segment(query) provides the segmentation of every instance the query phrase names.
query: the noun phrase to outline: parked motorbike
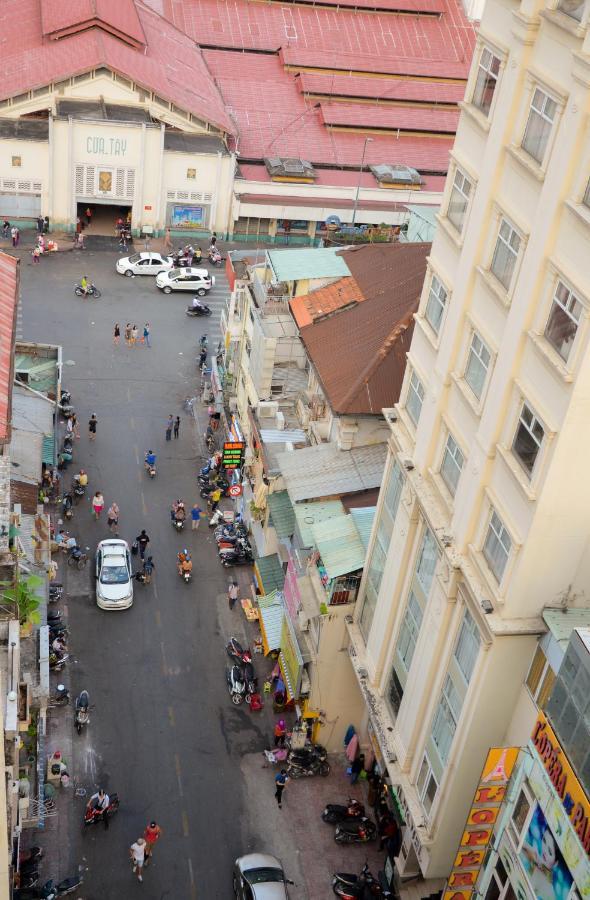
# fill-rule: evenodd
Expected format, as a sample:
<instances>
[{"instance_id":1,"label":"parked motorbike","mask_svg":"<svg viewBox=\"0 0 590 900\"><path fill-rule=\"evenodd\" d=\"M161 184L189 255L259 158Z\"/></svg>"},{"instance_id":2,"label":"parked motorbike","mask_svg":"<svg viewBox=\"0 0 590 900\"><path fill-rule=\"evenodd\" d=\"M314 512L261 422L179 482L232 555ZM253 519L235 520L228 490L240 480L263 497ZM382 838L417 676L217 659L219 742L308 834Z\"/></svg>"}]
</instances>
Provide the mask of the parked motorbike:
<instances>
[{"instance_id":1,"label":"parked motorbike","mask_svg":"<svg viewBox=\"0 0 590 900\"><path fill-rule=\"evenodd\" d=\"M243 673L241 667L236 664L226 670L226 679L228 688L232 702L236 705L242 704L245 698L246 692L246 685Z\"/></svg>"},{"instance_id":2,"label":"parked motorbike","mask_svg":"<svg viewBox=\"0 0 590 900\"><path fill-rule=\"evenodd\" d=\"M222 257L219 251L215 249L210 249L208 252L207 257L209 261L213 266L220 267L222 264Z\"/></svg>"},{"instance_id":3,"label":"parked motorbike","mask_svg":"<svg viewBox=\"0 0 590 900\"><path fill-rule=\"evenodd\" d=\"M186 310L186 315L192 317L206 317L211 315L212 311L209 306L203 304L195 306L188 306Z\"/></svg>"},{"instance_id":4,"label":"parked motorbike","mask_svg":"<svg viewBox=\"0 0 590 900\"><path fill-rule=\"evenodd\" d=\"M92 808L87 807L85 810L83 822L84 826L91 826L102 820L102 811ZM117 792L109 795L109 805L107 809L107 816L110 818L118 811L120 803Z\"/></svg>"},{"instance_id":5,"label":"parked motorbike","mask_svg":"<svg viewBox=\"0 0 590 900\"><path fill-rule=\"evenodd\" d=\"M74 292L76 296L85 296L91 297L95 299L99 299L102 295L99 289L95 285L91 283L88 287L87 293L86 295L81 285L77 283L74 288Z\"/></svg>"},{"instance_id":6,"label":"parked motorbike","mask_svg":"<svg viewBox=\"0 0 590 900\"><path fill-rule=\"evenodd\" d=\"M255 671L252 663L248 661L243 664L242 668L243 674L246 684L246 702L250 703L251 696L257 692L258 680L255 674Z\"/></svg>"},{"instance_id":7,"label":"parked motorbike","mask_svg":"<svg viewBox=\"0 0 590 900\"><path fill-rule=\"evenodd\" d=\"M39 882L39 872L37 868L33 868L29 870L25 869L20 870L19 877L20 890L31 889Z\"/></svg>"},{"instance_id":8,"label":"parked motorbike","mask_svg":"<svg viewBox=\"0 0 590 900\"><path fill-rule=\"evenodd\" d=\"M290 777L294 778L312 776L319 774L324 777L328 775L330 771L330 766L327 760L327 751L320 745L313 745L307 749L293 750L289 753L287 771Z\"/></svg>"},{"instance_id":9,"label":"parked motorbike","mask_svg":"<svg viewBox=\"0 0 590 900\"><path fill-rule=\"evenodd\" d=\"M64 588L62 583L56 582L52 582L49 586L49 602L52 603L58 602L62 598L64 594Z\"/></svg>"},{"instance_id":10,"label":"parked motorbike","mask_svg":"<svg viewBox=\"0 0 590 900\"><path fill-rule=\"evenodd\" d=\"M66 686L60 683L56 687L55 692L53 698L53 705L68 705L70 700L70 693Z\"/></svg>"},{"instance_id":11,"label":"parked motorbike","mask_svg":"<svg viewBox=\"0 0 590 900\"><path fill-rule=\"evenodd\" d=\"M59 405L61 406L65 404L69 404L71 401L71 392L67 390L62 390L60 396L60 401Z\"/></svg>"},{"instance_id":12,"label":"parked motorbike","mask_svg":"<svg viewBox=\"0 0 590 900\"><path fill-rule=\"evenodd\" d=\"M334 838L337 843L365 843L375 840L377 833L377 825L365 816L359 819L340 822L335 828Z\"/></svg>"},{"instance_id":13,"label":"parked motorbike","mask_svg":"<svg viewBox=\"0 0 590 900\"><path fill-rule=\"evenodd\" d=\"M39 846L31 846L30 848L21 850L19 853L19 866L21 866L33 862L38 862L43 858L44 850Z\"/></svg>"},{"instance_id":14,"label":"parked motorbike","mask_svg":"<svg viewBox=\"0 0 590 900\"><path fill-rule=\"evenodd\" d=\"M209 527L212 528L217 527L220 523L224 521L224 515L222 510L219 507L209 518Z\"/></svg>"},{"instance_id":15,"label":"parked motorbike","mask_svg":"<svg viewBox=\"0 0 590 900\"><path fill-rule=\"evenodd\" d=\"M60 622L56 622L53 624L49 624L49 638L51 643L57 638L63 642L67 641L69 635L69 631L68 627Z\"/></svg>"},{"instance_id":16,"label":"parked motorbike","mask_svg":"<svg viewBox=\"0 0 590 900\"><path fill-rule=\"evenodd\" d=\"M251 550L247 551L238 550L233 553L229 552L223 555L221 559L223 566L228 567L252 564L254 559Z\"/></svg>"},{"instance_id":17,"label":"parked motorbike","mask_svg":"<svg viewBox=\"0 0 590 900\"><path fill-rule=\"evenodd\" d=\"M365 814L365 809L362 803L355 799L349 799L347 805L331 804L327 804L322 815L323 822L333 824L346 820L362 818Z\"/></svg>"},{"instance_id":18,"label":"parked motorbike","mask_svg":"<svg viewBox=\"0 0 590 900\"><path fill-rule=\"evenodd\" d=\"M333 875L332 885L333 893L345 900L361 900L365 897L389 898L393 896L386 884L384 879L376 879L369 870L367 862L359 875L350 873L338 872Z\"/></svg>"},{"instance_id":19,"label":"parked motorbike","mask_svg":"<svg viewBox=\"0 0 590 900\"><path fill-rule=\"evenodd\" d=\"M76 699L75 704L75 715L74 719L77 733L80 734L85 726L89 723L89 692L83 689Z\"/></svg>"},{"instance_id":20,"label":"parked motorbike","mask_svg":"<svg viewBox=\"0 0 590 900\"><path fill-rule=\"evenodd\" d=\"M86 487L80 483L80 477L78 473L74 478L72 484L72 490L73 498L75 503L79 502L80 499L85 496L86 491Z\"/></svg>"},{"instance_id":21,"label":"parked motorbike","mask_svg":"<svg viewBox=\"0 0 590 900\"><path fill-rule=\"evenodd\" d=\"M252 659L251 650L243 648L236 638L232 636L226 646L226 651L230 657L239 665L251 663Z\"/></svg>"},{"instance_id":22,"label":"parked motorbike","mask_svg":"<svg viewBox=\"0 0 590 900\"><path fill-rule=\"evenodd\" d=\"M62 654L51 651L49 655L49 667L54 671L61 671L65 666L69 658L69 654L67 653Z\"/></svg>"}]
</instances>

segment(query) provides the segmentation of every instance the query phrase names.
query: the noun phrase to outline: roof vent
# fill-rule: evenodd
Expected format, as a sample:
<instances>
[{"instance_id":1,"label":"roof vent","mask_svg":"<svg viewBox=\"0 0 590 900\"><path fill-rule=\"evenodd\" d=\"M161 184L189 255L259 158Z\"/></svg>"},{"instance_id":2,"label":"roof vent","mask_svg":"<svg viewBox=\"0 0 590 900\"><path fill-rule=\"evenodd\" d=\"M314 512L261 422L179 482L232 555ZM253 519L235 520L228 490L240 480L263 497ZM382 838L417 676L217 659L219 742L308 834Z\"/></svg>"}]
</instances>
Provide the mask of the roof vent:
<instances>
[{"instance_id":1,"label":"roof vent","mask_svg":"<svg viewBox=\"0 0 590 900\"><path fill-rule=\"evenodd\" d=\"M316 176L312 164L306 160L295 158L289 158L271 157L264 160L268 172L273 181L280 181L313 182Z\"/></svg>"},{"instance_id":2,"label":"roof vent","mask_svg":"<svg viewBox=\"0 0 590 900\"><path fill-rule=\"evenodd\" d=\"M380 164L378 165L371 165L370 169L380 185L387 186L409 186L413 187L420 186L423 182L420 173L415 169L405 165L398 165Z\"/></svg>"}]
</instances>

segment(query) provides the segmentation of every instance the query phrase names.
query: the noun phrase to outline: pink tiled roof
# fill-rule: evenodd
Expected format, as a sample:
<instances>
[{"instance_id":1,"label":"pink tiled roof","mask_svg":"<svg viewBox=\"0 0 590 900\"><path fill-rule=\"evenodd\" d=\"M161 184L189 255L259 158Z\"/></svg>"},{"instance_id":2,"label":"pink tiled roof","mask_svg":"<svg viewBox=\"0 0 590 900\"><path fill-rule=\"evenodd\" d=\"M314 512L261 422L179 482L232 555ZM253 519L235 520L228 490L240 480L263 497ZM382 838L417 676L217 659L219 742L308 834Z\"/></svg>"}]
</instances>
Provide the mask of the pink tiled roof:
<instances>
[{"instance_id":1,"label":"pink tiled roof","mask_svg":"<svg viewBox=\"0 0 590 900\"><path fill-rule=\"evenodd\" d=\"M439 132L454 135L458 122L459 110L440 109L424 107L374 106L367 104L321 103L321 118L326 125L377 128L392 130Z\"/></svg>"},{"instance_id":2,"label":"pink tiled roof","mask_svg":"<svg viewBox=\"0 0 590 900\"><path fill-rule=\"evenodd\" d=\"M16 318L16 312L19 294L20 276L20 260L0 251L0 443L4 443L10 439L13 381L14 349Z\"/></svg>"},{"instance_id":3,"label":"pink tiled roof","mask_svg":"<svg viewBox=\"0 0 590 900\"><path fill-rule=\"evenodd\" d=\"M320 94L334 96L367 98L379 101L411 101L427 103L457 103L463 99L465 88L464 83L421 81L406 79L402 80L398 79L332 74L320 74L309 72L302 72L296 76L296 83L300 91L309 94Z\"/></svg>"},{"instance_id":4,"label":"pink tiled roof","mask_svg":"<svg viewBox=\"0 0 590 900\"><path fill-rule=\"evenodd\" d=\"M213 81L199 49L193 41L156 13L136 1L135 5L147 45L146 51L133 48L113 35L95 27L54 41L43 41L38 0L4 0L2 14L5 44L0 61L0 99L103 65L133 80L199 117L230 132L234 130L218 88Z\"/></svg>"},{"instance_id":5,"label":"pink tiled roof","mask_svg":"<svg viewBox=\"0 0 590 900\"><path fill-rule=\"evenodd\" d=\"M280 57L284 65L296 68L311 67L330 70L337 69L343 72L360 72L416 76L439 78L466 78L469 70L470 60L457 60L452 58L453 47L445 47L443 42L440 47L441 54L440 58L424 57L417 54L413 56L392 56L390 47L389 56L358 52L348 53L339 51L333 55L327 56L324 48L308 49L297 47L281 47ZM441 35L437 35L437 42L443 40ZM409 45L405 49L410 50Z\"/></svg>"},{"instance_id":6,"label":"pink tiled roof","mask_svg":"<svg viewBox=\"0 0 590 900\"><path fill-rule=\"evenodd\" d=\"M356 188L359 182L359 172L354 170L328 169L316 169L314 184L323 187L345 187ZM271 178L265 166L261 165L240 163L240 173L245 181L271 183ZM446 175L434 176L424 175L423 177L422 191L442 192ZM376 180L371 172L365 169L360 177L361 187L372 188L378 187ZM392 200L395 196L395 190L391 188ZM405 191L403 200L407 200L407 191ZM385 191L390 189L383 189L384 199L386 195ZM281 201L277 195L276 203Z\"/></svg>"},{"instance_id":7,"label":"pink tiled roof","mask_svg":"<svg viewBox=\"0 0 590 900\"><path fill-rule=\"evenodd\" d=\"M46 35L50 35L76 28L82 28L85 24L93 22L103 26L108 30L115 31L140 44L146 43L134 0L42 0L41 9L42 32Z\"/></svg>"}]
</instances>

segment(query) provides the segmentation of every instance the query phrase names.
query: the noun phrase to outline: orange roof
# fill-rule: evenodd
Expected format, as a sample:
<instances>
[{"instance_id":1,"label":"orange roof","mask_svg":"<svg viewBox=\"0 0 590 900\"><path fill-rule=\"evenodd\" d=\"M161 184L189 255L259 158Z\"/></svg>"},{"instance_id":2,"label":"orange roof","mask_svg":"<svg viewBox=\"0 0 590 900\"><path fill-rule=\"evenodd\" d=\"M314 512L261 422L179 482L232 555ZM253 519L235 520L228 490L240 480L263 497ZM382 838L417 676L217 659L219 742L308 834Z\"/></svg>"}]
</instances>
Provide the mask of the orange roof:
<instances>
[{"instance_id":1,"label":"orange roof","mask_svg":"<svg viewBox=\"0 0 590 900\"><path fill-rule=\"evenodd\" d=\"M317 289L309 294L297 297L290 301L291 312L299 328L302 328L328 316L338 310L353 305L366 299L359 285L352 276L346 276L322 288Z\"/></svg>"}]
</instances>

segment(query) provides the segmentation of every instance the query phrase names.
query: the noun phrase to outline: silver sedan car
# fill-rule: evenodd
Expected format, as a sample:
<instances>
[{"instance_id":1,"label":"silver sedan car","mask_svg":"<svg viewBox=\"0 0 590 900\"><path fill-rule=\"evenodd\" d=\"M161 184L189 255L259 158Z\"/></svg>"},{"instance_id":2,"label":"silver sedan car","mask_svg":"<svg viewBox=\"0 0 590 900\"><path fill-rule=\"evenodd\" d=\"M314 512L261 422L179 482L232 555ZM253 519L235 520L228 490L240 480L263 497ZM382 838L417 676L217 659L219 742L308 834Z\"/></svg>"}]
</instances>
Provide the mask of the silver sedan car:
<instances>
[{"instance_id":1,"label":"silver sedan car","mask_svg":"<svg viewBox=\"0 0 590 900\"><path fill-rule=\"evenodd\" d=\"M280 861L272 855L254 853L238 858L235 863L233 881L234 894L238 900L288 900L287 885L293 883L286 878Z\"/></svg>"}]
</instances>

